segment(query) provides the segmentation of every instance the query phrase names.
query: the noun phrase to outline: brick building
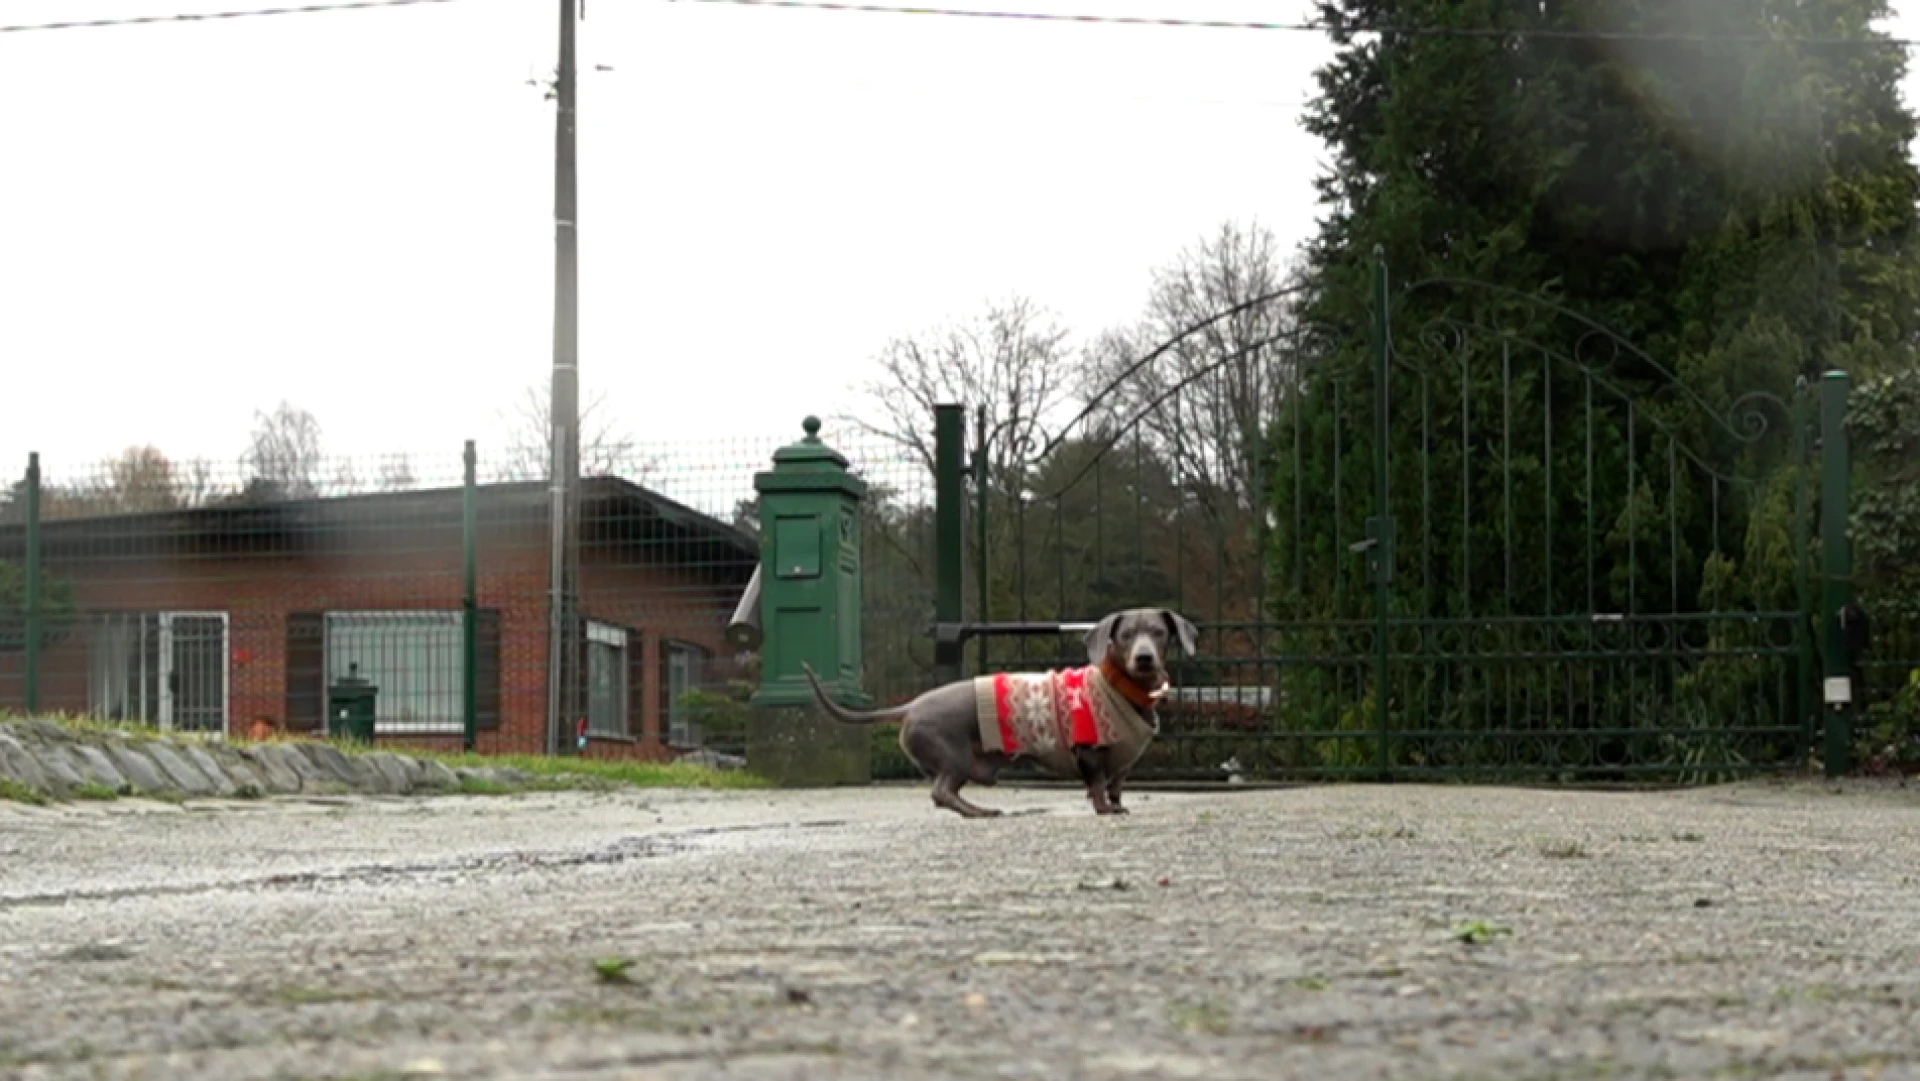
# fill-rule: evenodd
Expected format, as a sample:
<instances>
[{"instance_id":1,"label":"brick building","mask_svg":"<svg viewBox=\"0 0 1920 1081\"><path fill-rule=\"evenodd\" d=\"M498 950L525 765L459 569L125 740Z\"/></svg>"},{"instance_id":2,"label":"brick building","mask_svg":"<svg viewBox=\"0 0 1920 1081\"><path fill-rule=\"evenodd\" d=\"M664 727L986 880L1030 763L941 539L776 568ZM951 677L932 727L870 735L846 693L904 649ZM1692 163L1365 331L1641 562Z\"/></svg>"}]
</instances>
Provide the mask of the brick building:
<instances>
[{"instance_id":1,"label":"brick building","mask_svg":"<svg viewBox=\"0 0 1920 1081\"><path fill-rule=\"evenodd\" d=\"M42 557L56 601L53 624L60 634L42 651L41 708L239 736L263 725L294 732L324 731L328 687L345 677L362 678L377 686L376 733L382 741L458 745L462 720L463 490L455 488L316 499L239 503L153 513L73 518L42 523ZM756 537L619 478L598 477L582 483L581 592L586 658L583 694L594 754L661 756L706 743L700 708L686 693L724 684L734 661L721 633L759 558ZM540 752L547 747L548 497L545 482L483 485L478 491L479 714L482 751ZM22 653L0 651L0 707L20 708L24 699ZM0 527L0 561L23 559L23 528Z\"/></svg>"}]
</instances>

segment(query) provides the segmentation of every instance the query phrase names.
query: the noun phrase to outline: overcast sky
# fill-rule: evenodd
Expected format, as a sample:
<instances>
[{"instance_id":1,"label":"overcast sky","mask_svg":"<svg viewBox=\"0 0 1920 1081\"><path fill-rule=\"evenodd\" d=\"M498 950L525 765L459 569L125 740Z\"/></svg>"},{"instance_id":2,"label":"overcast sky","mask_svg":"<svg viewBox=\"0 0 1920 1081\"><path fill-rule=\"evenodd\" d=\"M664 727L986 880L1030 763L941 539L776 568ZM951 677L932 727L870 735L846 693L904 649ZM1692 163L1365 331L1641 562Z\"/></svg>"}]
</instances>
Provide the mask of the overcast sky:
<instances>
[{"instance_id":1,"label":"overcast sky","mask_svg":"<svg viewBox=\"0 0 1920 1081\"><path fill-rule=\"evenodd\" d=\"M796 435L802 414L846 409L884 342L1017 291L1051 307L1083 340L1139 311L1152 269L1225 220L1259 221L1292 245L1314 230L1313 181L1325 154L1297 123L1327 43L1304 33L1065 25L737 8L656 0L590 0L580 30L581 378L645 442ZM548 379L552 321L552 106L528 81L552 70L557 14L548 0L468 0L444 5L174 25L0 35L0 476L16 474L32 449L65 475L134 443L231 462L243 449L254 411L287 399L318 416L329 451L368 458L405 450L436 471L471 437L486 451L523 388ZM954 0L955 5L1189 17L1305 19L1308 0ZM213 0L8 0L0 23L275 5ZM1920 0L1894 0L1893 32L1912 37Z\"/></svg>"}]
</instances>

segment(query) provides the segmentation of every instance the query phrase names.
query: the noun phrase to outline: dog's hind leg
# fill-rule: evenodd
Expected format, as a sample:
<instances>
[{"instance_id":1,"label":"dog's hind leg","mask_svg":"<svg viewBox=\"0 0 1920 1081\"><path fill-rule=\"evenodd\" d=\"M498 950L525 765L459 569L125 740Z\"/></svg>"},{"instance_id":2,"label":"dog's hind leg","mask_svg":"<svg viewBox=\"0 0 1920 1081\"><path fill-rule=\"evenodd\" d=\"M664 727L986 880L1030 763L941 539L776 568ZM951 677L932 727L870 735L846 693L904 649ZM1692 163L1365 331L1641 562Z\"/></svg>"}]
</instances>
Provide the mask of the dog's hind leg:
<instances>
[{"instance_id":1,"label":"dog's hind leg","mask_svg":"<svg viewBox=\"0 0 1920 1081\"><path fill-rule=\"evenodd\" d=\"M933 801L937 806L952 810L967 818L997 817L1002 814L1001 810L981 807L970 802L959 795L959 789L966 781L966 777L953 773L943 773L935 779L932 795Z\"/></svg>"}]
</instances>

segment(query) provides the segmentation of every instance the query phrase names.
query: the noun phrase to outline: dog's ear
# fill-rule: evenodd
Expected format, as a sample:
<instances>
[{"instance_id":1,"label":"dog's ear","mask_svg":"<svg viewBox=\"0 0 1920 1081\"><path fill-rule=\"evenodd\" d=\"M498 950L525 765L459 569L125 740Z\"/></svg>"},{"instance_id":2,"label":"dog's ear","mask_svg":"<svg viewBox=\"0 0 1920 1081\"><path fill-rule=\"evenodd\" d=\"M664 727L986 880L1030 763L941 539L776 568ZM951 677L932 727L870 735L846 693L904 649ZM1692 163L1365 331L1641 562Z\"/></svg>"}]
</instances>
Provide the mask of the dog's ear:
<instances>
[{"instance_id":1,"label":"dog's ear","mask_svg":"<svg viewBox=\"0 0 1920 1081\"><path fill-rule=\"evenodd\" d=\"M1161 609L1161 615L1167 626L1170 634L1177 638L1184 653L1191 657L1198 652L1197 629L1194 624L1179 614L1169 609Z\"/></svg>"},{"instance_id":2,"label":"dog's ear","mask_svg":"<svg viewBox=\"0 0 1920 1081\"><path fill-rule=\"evenodd\" d=\"M1090 663L1098 664L1104 660L1113 642L1113 637L1123 613L1116 612L1106 616L1087 633L1085 640Z\"/></svg>"}]
</instances>

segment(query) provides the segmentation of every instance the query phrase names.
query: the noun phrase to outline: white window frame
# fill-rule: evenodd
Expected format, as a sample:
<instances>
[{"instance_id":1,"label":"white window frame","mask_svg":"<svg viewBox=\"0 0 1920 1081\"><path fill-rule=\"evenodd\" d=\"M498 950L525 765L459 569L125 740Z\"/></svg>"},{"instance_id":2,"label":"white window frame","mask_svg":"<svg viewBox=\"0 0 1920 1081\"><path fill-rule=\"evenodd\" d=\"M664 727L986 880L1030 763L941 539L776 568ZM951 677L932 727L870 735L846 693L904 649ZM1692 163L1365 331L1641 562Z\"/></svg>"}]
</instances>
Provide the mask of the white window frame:
<instances>
[{"instance_id":1,"label":"white window frame","mask_svg":"<svg viewBox=\"0 0 1920 1081\"><path fill-rule=\"evenodd\" d=\"M625 628L588 619L586 637L590 650L593 645L609 646L616 651L615 676L613 683L615 699L615 726L611 728L596 727L593 721L591 704L592 692L590 678L584 696L587 700L588 735L595 738L629 740L635 738L632 728L629 684L631 636ZM587 675L591 673L591 661L589 657L586 668Z\"/></svg>"},{"instance_id":2,"label":"white window frame","mask_svg":"<svg viewBox=\"0 0 1920 1081\"><path fill-rule=\"evenodd\" d=\"M170 686L174 668L174 621L182 619L215 619L220 623L220 670L221 689L220 724L217 731L192 730L199 734L224 739L230 734L232 721L232 634L230 613L224 611L202 610L149 610L101 613L95 625L109 622L134 622L140 630L135 638L134 657L138 658L139 684L129 697L135 708L123 719L151 725L163 731L176 730L174 714L175 694ZM147 676L144 647L150 619L156 639L154 686L156 704L153 716L146 716ZM108 696L90 657L89 686L89 711L101 716L100 701Z\"/></svg>"},{"instance_id":3,"label":"white window frame","mask_svg":"<svg viewBox=\"0 0 1920 1081\"><path fill-rule=\"evenodd\" d=\"M419 736L432 737L463 734L464 730L462 661L460 643L456 640L442 669L453 685L450 691L430 684L427 696L430 701L444 700L451 703L448 716L421 720L399 720L381 716L388 699L386 687L381 687L375 699L375 735L400 738ZM463 633L463 614L460 609L420 608L416 609L358 609L330 610L323 613L323 694L328 694L335 681L346 674L344 665L339 673L334 670L334 635L336 622L350 624L354 621L377 624L382 621L404 626L410 619L437 629L450 626L458 633ZM379 673L369 673L363 665L357 674L378 686L383 682Z\"/></svg>"}]
</instances>

